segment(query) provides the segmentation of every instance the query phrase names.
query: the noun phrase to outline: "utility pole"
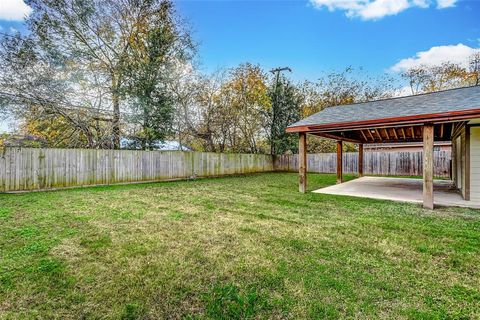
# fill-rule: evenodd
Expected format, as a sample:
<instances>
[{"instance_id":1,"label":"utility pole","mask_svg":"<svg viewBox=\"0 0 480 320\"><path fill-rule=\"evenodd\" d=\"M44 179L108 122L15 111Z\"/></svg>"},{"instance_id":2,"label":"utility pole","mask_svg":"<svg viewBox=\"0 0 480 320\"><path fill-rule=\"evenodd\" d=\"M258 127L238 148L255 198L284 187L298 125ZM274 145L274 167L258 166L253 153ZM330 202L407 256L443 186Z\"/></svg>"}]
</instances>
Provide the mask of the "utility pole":
<instances>
[{"instance_id":1,"label":"utility pole","mask_svg":"<svg viewBox=\"0 0 480 320\"><path fill-rule=\"evenodd\" d=\"M276 80L275 91L278 84L280 73L284 71L292 72L292 70L288 67L282 67L284 68L278 67L280 68L275 68L269 71L272 72L270 73L276 74Z\"/></svg>"},{"instance_id":2,"label":"utility pole","mask_svg":"<svg viewBox=\"0 0 480 320\"><path fill-rule=\"evenodd\" d=\"M271 70L269 71L273 74L276 75L273 104L272 109L272 122L270 130L271 142L270 140L271 148L271 155L276 154L275 142L274 141L276 117L278 105L278 90L277 92L278 87L279 79L281 72L288 71L288 72L292 72L292 70L288 67L279 67Z\"/></svg>"}]
</instances>

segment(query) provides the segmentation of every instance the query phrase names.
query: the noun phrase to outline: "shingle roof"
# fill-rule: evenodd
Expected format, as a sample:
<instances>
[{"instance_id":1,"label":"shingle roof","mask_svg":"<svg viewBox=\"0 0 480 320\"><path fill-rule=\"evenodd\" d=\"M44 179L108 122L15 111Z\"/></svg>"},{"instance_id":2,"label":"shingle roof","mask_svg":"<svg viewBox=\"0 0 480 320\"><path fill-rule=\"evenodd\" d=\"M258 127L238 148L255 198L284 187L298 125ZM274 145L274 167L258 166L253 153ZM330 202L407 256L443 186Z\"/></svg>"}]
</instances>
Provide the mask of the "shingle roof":
<instances>
[{"instance_id":1,"label":"shingle roof","mask_svg":"<svg viewBox=\"0 0 480 320\"><path fill-rule=\"evenodd\" d=\"M467 110L480 109L480 86L474 86L429 93L374 101L354 104L331 107L327 108L300 121L289 126L289 128L304 126L336 124L363 121L433 114Z\"/></svg>"}]
</instances>

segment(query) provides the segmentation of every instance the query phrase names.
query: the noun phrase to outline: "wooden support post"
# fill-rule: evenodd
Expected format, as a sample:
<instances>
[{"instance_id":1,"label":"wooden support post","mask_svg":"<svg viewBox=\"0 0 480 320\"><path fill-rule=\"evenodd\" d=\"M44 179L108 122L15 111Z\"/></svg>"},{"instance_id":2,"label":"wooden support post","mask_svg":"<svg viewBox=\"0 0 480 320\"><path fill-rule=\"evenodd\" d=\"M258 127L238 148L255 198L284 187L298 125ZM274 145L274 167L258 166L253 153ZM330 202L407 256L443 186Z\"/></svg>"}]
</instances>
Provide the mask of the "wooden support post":
<instances>
[{"instance_id":1,"label":"wooden support post","mask_svg":"<svg viewBox=\"0 0 480 320\"><path fill-rule=\"evenodd\" d=\"M359 177L363 177L363 165L364 151L363 144L359 144L358 147L359 148L358 151L358 175Z\"/></svg>"},{"instance_id":2,"label":"wooden support post","mask_svg":"<svg viewBox=\"0 0 480 320\"><path fill-rule=\"evenodd\" d=\"M458 183L457 185L458 178L456 175L456 166L458 165L456 162L457 157L456 152L456 139L451 139L451 159L450 164L451 162L450 169L450 177L453 182L454 187L457 188L458 188Z\"/></svg>"},{"instance_id":3,"label":"wooden support post","mask_svg":"<svg viewBox=\"0 0 480 320\"><path fill-rule=\"evenodd\" d=\"M343 168L343 144L341 140L337 141L337 184L339 184L343 182L343 174L342 176Z\"/></svg>"},{"instance_id":4,"label":"wooden support post","mask_svg":"<svg viewBox=\"0 0 480 320\"><path fill-rule=\"evenodd\" d=\"M306 137L306 133L301 132L299 135L299 192L304 193L306 192L307 180L307 175L306 177L307 169L307 152Z\"/></svg>"},{"instance_id":5,"label":"wooden support post","mask_svg":"<svg viewBox=\"0 0 480 320\"><path fill-rule=\"evenodd\" d=\"M423 127L423 208L433 209L434 207L433 173L434 141L434 128L433 124L425 124Z\"/></svg>"},{"instance_id":6,"label":"wooden support post","mask_svg":"<svg viewBox=\"0 0 480 320\"><path fill-rule=\"evenodd\" d=\"M471 152L470 146L471 134L470 125L467 124L465 128L465 195L464 199L468 201L470 200L471 179L471 166L470 162L471 162L470 156Z\"/></svg>"}]
</instances>

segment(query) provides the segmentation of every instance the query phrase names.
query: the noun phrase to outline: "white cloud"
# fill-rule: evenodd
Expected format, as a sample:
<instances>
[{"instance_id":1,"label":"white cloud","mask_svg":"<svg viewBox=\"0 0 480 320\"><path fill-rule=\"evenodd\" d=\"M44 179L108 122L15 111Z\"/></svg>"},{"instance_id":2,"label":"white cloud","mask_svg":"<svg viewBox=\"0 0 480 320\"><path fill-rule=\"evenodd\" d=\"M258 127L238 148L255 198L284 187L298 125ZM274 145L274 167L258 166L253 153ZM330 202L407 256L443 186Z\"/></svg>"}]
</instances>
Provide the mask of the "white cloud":
<instances>
[{"instance_id":1,"label":"white cloud","mask_svg":"<svg viewBox=\"0 0 480 320\"><path fill-rule=\"evenodd\" d=\"M437 8L441 9L446 8L453 7L457 1L458 0L437 0Z\"/></svg>"},{"instance_id":2,"label":"white cloud","mask_svg":"<svg viewBox=\"0 0 480 320\"><path fill-rule=\"evenodd\" d=\"M403 59L390 68L395 72L401 72L409 69L413 67L417 67L422 65L431 66L440 64L444 62L449 62L456 63L464 67L468 67L468 60L471 55L476 52L480 52L480 48L473 48L460 43L461 44L453 45L439 46L433 47L426 51L417 52L413 57Z\"/></svg>"},{"instance_id":3,"label":"white cloud","mask_svg":"<svg viewBox=\"0 0 480 320\"><path fill-rule=\"evenodd\" d=\"M321 9L325 7L330 11L340 10L345 11L348 17L358 17L364 20L377 20L386 16L395 15L409 8L415 7L424 8L428 8L432 3L436 3L437 8L441 9L454 6L457 0L310 0L314 7Z\"/></svg>"},{"instance_id":4,"label":"white cloud","mask_svg":"<svg viewBox=\"0 0 480 320\"><path fill-rule=\"evenodd\" d=\"M402 97L412 95L412 90L410 86L404 86L398 89L394 90L393 95L393 97Z\"/></svg>"},{"instance_id":5,"label":"white cloud","mask_svg":"<svg viewBox=\"0 0 480 320\"><path fill-rule=\"evenodd\" d=\"M360 9L356 14L366 20L373 19L377 19L381 18L385 16L398 14L398 13L407 9L410 5L407 0L375 0L377 1L370 2Z\"/></svg>"},{"instance_id":6,"label":"white cloud","mask_svg":"<svg viewBox=\"0 0 480 320\"><path fill-rule=\"evenodd\" d=\"M0 20L10 20L17 21L22 20L31 13L32 9L23 2L23 0L0 0Z\"/></svg>"}]
</instances>

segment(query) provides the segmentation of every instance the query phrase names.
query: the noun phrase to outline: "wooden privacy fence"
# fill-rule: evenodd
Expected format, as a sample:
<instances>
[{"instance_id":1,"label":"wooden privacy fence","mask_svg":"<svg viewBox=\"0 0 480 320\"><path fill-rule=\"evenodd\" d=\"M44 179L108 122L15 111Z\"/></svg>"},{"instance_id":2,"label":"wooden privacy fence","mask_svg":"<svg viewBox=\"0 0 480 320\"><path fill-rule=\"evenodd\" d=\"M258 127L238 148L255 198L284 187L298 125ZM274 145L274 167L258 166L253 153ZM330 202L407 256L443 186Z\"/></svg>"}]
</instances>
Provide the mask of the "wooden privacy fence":
<instances>
[{"instance_id":1,"label":"wooden privacy fence","mask_svg":"<svg viewBox=\"0 0 480 320\"><path fill-rule=\"evenodd\" d=\"M423 168L423 152L364 152L364 174L376 175L405 176L421 176ZM307 157L307 168L308 172L321 173L336 173L336 153L326 153L324 154L309 154ZM451 170L451 151L434 151L434 176L441 178L449 178ZM276 171L298 171L298 155L282 155L275 157L274 166ZM358 173L358 153L343 153L343 173Z\"/></svg>"},{"instance_id":2,"label":"wooden privacy fence","mask_svg":"<svg viewBox=\"0 0 480 320\"><path fill-rule=\"evenodd\" d=\"M174 151L93 150L85 149L47 149L25 148L6 148L0 151L0 192L37 190L92 185L101 185L132 182L184 179L192 177L205 177L275 171L298 171L298 155L275 156L255 154L228 154ZM364 174L389 175L422 175L422 152L366 152L364 156ZM334 173L336 169L336 154L309 154L308 159L308 172ZM450 177L450 151L436 151L434 160L436 177ZM358 153L344 153L344 173L356 173L358 165Z\"/></svg>"},{"instance_id":3,"label":"wooden privacy fence","mask_svg":"<svg viewBox=\"0 0 480 320\"><path fill-rule=\"evenodd\" d=\"M6 148L0 155L0 192L47 189L91 185L98 185L133 182L179 179L238 174L273 171L273 160L270 155L250 154L227 154L173 151L142 151L118 150L64 149Z\"/></svg>"}]
</instances>

